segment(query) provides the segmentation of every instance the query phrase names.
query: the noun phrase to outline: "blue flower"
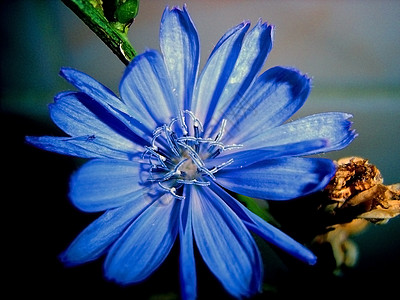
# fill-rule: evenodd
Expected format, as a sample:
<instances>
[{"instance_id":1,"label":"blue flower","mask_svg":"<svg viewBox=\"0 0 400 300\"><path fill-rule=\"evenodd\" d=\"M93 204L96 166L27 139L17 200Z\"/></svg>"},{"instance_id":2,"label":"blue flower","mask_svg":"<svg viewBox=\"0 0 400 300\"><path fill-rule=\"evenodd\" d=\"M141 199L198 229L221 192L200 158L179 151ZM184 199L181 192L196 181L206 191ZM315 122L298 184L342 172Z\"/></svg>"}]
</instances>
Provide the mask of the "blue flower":
<instances>
[{"instance_id":1,"label":"blue flower","mask_svg":"<svg viewBox=\"0 0 400 300\"><path fill-rule=\"evenodd\" d=\"M68 68L61 69L61 75L79 90L60 93L50 107L51 118L69 137L26 137L29 143L49 151L91 159L72 176L70 183L70 199L76 207L87 212L106 211L78 236L60 257L68 265L82 264L105 255L104 270L106 277L121 284L129 284L145 280L164 260L178 237L180 248L180 274L183 298L196 298L196 279L194 247L198 249L205 263L230 294L236 297L249 296L260 290L263 274L261 256L250 231L256 234L306 263L315 264L316 258L309 250L251 212L235 199L227 191L263 199L286 200L322 190L336 171L332 160L302 156L340 149L348 145L356 135L350 128L349 113L321 113L285 123L304 103L310 91L310 79L292 68L274 67L258 75L272 47L273 27L260 21L247 33L251 23L244 22L231 29L219 40L199 76L199 42L197 32L185 7L165 10L161 20L160 35L161 53L151 49L133 59L120 81L119 98L110 90L84 73Z\"/></svg>"}]
</instances>

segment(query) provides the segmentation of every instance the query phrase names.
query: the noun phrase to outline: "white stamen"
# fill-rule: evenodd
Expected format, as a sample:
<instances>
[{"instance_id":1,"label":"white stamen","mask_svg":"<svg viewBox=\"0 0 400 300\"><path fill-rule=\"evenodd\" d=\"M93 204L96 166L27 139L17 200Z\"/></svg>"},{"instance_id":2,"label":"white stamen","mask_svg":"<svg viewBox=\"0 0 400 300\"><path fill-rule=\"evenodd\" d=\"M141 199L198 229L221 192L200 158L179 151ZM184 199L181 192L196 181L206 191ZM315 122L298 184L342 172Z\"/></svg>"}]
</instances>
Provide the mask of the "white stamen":
<instances>
[{"instance_id":1,"label":"white stamen","mask_svg":"<svg viewBox=\"0 0 400 300\"><path fill-rule=\"evenodd\" d=\"M223 168L233 163L234 160L232 158L227 161L217 166L212 168L210 171L211 173L215 173L222 169Z\"/></svg>"},{"instance_id":2,"label":"white stamen","mask_svg":"<svg viewBox=\"0 0 400 300\"><path fill-rule=\"evenodd\" d=\"M241 148L243 146L234 144L225 146L221 141L225 131L227 122L225 118L222 120L220 129L214 138L203 137L202 134L204 129L200 120L190 110L182 110L178 118L174 118L167 124L157 127L153 132L153 136L151 142L151 146L146 146L142 158L148 157L150 166L149 173L149 181L156 183L163 190L171 194L174 198L182 200L186 198L182 195L178 195L176 191L180 191L183 185L191 185L206 186L210 185L210 181L205 180L206 175L215 181L215 173L233 163L233 158L210 169L208 169L202 159L211 159L216 157L222 152L226 150ZM189 123L194 129L189 133L188 126L185 122L185 115L190 116ZM174 126L180 126L178 129Z\"/></svg>"},{"instance_id":3,"label":"white stamen","mask_svg":"<svg viewBox=\"0 0 400 300\"><path fill-rule=\"evenodd\" d=\"M193 185L206 186L210 185L210 182L206 181L198 181L197 179L187 180L178 179L177 181L178 183L187 184Z\"/></svg>"},{"instance_id":4,"label":"white stamen","mask_svg":"<svg viewBox=\"0 0 400 300\"><path fill-rule=\"evenodd\" d=\"M216 136L215 141L218 142L220 141L225 131L225 129L227 121L226 119L223 119L221 125L221 127L219 131Z\"/></svg>"},{"instance_id":5,"label":"white stamen","mask_svg":"<svg viewBox=\"0 0 400 300\"><path fill-rule=\"evenodd\" d=\"M241 144L231 144L233 145L228 145L223 147L223 150L227 150L236 149L242 148L244 146Z\"/></svg>"},{"instance_id":6,"label":"white stamen","mask_svg":"<svg viewBox=\"0 0 400 300\"><path fill-rule=\"evenodd\" d=\"M151 147L145 146L146 150L144 154L144 155L148 153L146 152L150 152L153 156L157 158L157 159L160 163L163 168L168 169L164 162L167 160L166 157L163 156L157 152L156 151L156 150Z\"/></svg>"},{"instance_id":7,"label":"white stamen","mask_svg":"<svg viewBox=\"0 0 400 300\"><path fill-rule=\"evenodd\" d=\"M163 127L167 141L168 144L173 153L177 156L179 156L180 155L179 150L176 144L175 134L171 129L164 125Z\"/></svg>"},{"instance_id":8,"label":"white stamen","mask_svg":"<svg viewBox=\"0 0 400 300\"><path fill-rule=\"evenodd\" d=\"M185 196L177 195L176 192L176 188L174 187L169 188L162 185L161 182L158 182L158 184L161 188L162 189L168 192L173 196L179 200L184 200L185 198Z\"/></svg>"},{"instance_id":9,"label":"white stamen","mask_svg":"<svg viewBox=\"0 0 400 300\"><path fill-rule=\"evenodd\" d=\"M174 169L166 174L165 175L163 178L164 181L169 180L171 177L176 176L180 176L182 173L179 169L180 166L188 160L186 159L184 159L179 162L179 163L175 165Z\"/></svg>"}]
</instances>

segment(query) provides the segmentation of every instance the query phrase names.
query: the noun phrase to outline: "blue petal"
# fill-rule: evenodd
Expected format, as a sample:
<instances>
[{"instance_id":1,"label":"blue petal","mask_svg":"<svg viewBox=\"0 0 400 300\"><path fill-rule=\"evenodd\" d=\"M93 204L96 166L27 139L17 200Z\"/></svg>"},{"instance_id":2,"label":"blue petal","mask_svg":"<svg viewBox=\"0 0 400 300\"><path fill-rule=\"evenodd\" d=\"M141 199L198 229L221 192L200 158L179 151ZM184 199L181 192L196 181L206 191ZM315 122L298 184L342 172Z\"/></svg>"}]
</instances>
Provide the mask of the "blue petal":
<instances>
[{"instance_id":1,"label":"blue petal","mask_svg":"<svg viewBox=\"0 0 400 300\"><path fill-rule=\"evenodd\" d=\"M235 65L216 104L212 105L208 113L208 118L205 122L204 127L205 131L209 127L216 130L218 124L225 111L231 103L236 101L243 96L256 77L263 66L268 55L272 47L272 43L273 27L266 23L262 23L261 19L254 28L245 36L241 49ZM214 135L216 131L208 133L208 135Z\"/></svg>"},{"instance_id":2,"label":"blue petal","mask_svg":"<svg viewBox=\"0 0 400 300\"><path fill-rule=\"evenodd\" d=\"M107 102L109 105L114 106L123 110L123 104L117 96L109 89L94 79L90 76L80 71L70 68L61 68L60 73L61 76L78 89L94 99L98 99L103 102Z\"/></svg>"},{"instance_id":3,"label":"blue petal","mask_svg":"<svg viewBox=\"0 0 400 300\"><path fill-rule=\"evenodd\" d=\"M308 249L281 231L270 224L266 222L256 215L250 212L250 214L252 217L252 222L249 223L245 222L246 226L252 231L267 241L276 246L280 248L289 254L306 263L310 265L314 265L317 261L317 257Z\"/></svg>"},{"instance_id":4,"label":"blue petal","mask_svg":"<svg viewBox=\"0 0 400 300\"><path fill-rule=\"evenodd\" d=\"M311 140L274 146L269 146L262 148L252 150L238 151L235 152L229 151L224 152L216 158L204 161L208 169L221 165L231 159L233 159L233 162L225 167L224 168L225 171L231 169L242 168L261 161L289 156L298 156L307 154L318 151L327 147L328 141L324 139L317 139L315 140Z\"/></svg>"},{"instance_id":5,"label":"blue petal","mask_svg":"<svg viewBox=\"0 0 400 300\"><path fill-rule=\"evenodd\" d=\"M104 267L106 277L121 284L128 284L141 281L148 277L164 260L172 247L178 232L178 227L179 204L181 203L168 194L166 194L149 207L127 228L122 237L117 240L108 252L105 262Z\"/></svg>"},{"instance_id":6,"label":"blue petal","mask_svg":"<svg viewBox=\"0 0 400 300\"><path fill-rule=\"evenodd\" d=\"M249 139L285 122L291 116L303 105L310 91L310 79L306 76L293 69L289 69L281 67L275 67L268 70L258 77L254 83L242 97L235 99L226 110L222 117L227 120L225 139L231 143L244 143Z\"/></svg>"},{"instance_id":7,"label":"blue petal","mask_svg":"<svg viewBox=\"0 0 400 300\"><path fill-rule=\"evenodd\" d=\"M160 34L160 45L171 82L172 87L182 109L190 109L190 105L195 82L196 80L199 63L199 41L196 29L186 9L185 5L182 10L174 7L171 11L167 6L161 19Z\"/></svg>"},{"instance_id":8,"label":"blue petal","mask_svg":"<svg viewBox=\"0 0 400 300\"><path fill-rule=\"evenodd\" d=\"M322 138L328 141L327 146L316 151L312 151L304 154L312 154L336 150L340 150L350 144L357 135L354 130L350 129L352 122L347 120L353 116L347 113L333 112L329 112L327 113L321 113L305 117L262 132L258 135L244 141L246 148L258 148L267 146L282 145L284 144Z\"/></svg>"},{"instance_id":9,"label":"blue petal","mask_svg":"<svg viewBox=\"0 0 400 300\"><path fill-rule=\"evenodd\" d=\"M253 238L245 227L243 223L233 211L222 201L220 197L207 188L200 188L194 187L193 192L191 196L192 206L193 230L197 246L204 260L210 269L221 282L227 291L235 297L249 296L259 291L262 279L262 264L260 254Z\"/></svg>"},{"instance_id":10,"label":"blue petal","mask_svg":"<svg viewBox=\"0 0 400 300\"><path fill-rule=\"evenodd\" d=\"M55 98L55 103L49 105L51 118L58 127L71 136L92 136L92 142L96 143L95 137L100 137L109 140L109 146L117 150L132 153L133 148L137 151L142 151L143 148L138 145L142 145L146 142L132 132L120 121L112 115L95 101L84 93L68 92L58 94Z\"/></svg>"},{"instance_id":11,"label":"blue petal","mask_svg":"<svg viewBox=\"0 0 400 300\"><path fill-rule=\"evenodd\" d=\"M145 209L150 204L142 198L143 201L132 202L118 208L112 209L107 211L83 230L65 251L60 256L61 261L66 265L71 266L80 264L97 259L106 252L108 248L117 238L121 236L123 232L133 219Z\"/></svg>"},{"instance_id":12,"label":"blue petal","mask_svg":"<svg viewBox=\"0 0 400 300\"><path fill-rule=\"evenodd\" d=\"M182 202L181 207L179 223L180 250L180 272L181 294L183 299L196 299L197 293L197 282L195 261L193 243L192 216L191 211L192 211L191 198L190 193L191 189L190 187L185 189L185 198Z\"/></svg>"},{"instance_id":13,"label":"blue petal","mask_svg":"<svg viewBox=\"0 0 400 300\"><path fill-rule=\"evenodd\" d=\"M140 55L136 56L126 69L120 83L120 95L127 105L133 111L138 120L150 130L154 130L156 127L170 122L172 118L178 116L179 110L178 102L176 98L172 93L169 76L166 69L162 56L156 51L150 50Z\"/></svg>"},{"instance_id":14,"label":"blue petal","mask_svg":"<svg viewBox=\"0 0 400 300\"><path fill-rule=\"evenodd\" d=\"M327 185L334 174L336 169L334 164L331 160L318 158L286 157L287 158L274 159L268 160L253 164L247 167L227 170L223 169L216 174L216 181L222 186L234 192L251 197L272 200L286 200L306 195L321 190Z\"/></svg>"},{"instance_id":15,"label":"blue petal","mask_svg":"<svg viewBox=\"0 0 400 300\"><path fill-rule=\"evenodd\" d=\"M281 231L265 221L250 211L220 187L212 182L210 186L213 191L226 202L233 211L241 218L244 223L250 230L259 235L264 239L272 244L273 244L302 261L312 265L316 263L316 256L308 249Z\"/></svg>"},{"instance_id":16,"label":"blue petal","mask_svg":"<svg viewBox=\"0 0 400 300\"><path fill-rule=\"evenodd\" d=\"M111 114L122 122L122 123L139 136L151 136L153 128L150 130L146 128L138 121L141 115L135 115L133 111L128 108L115 94L106 87L88 75L71 68L61 68L60 75L62 76L69 82L81 91L93 99Z\"/></svg>"},{"instance_id":17,"label":"blue petal","mask_svg":"<svg viewBox=\"0 0 400 300\"><path fill-rule=\"evenodd\" d=\"M80 209L87 212L101 211L121 206L131 201L138 201L149 202L145 195L149 187L149 183L142 178L144 172L140 163L131 161L99 159L87 162L72 176L70 184L70 198L74 205Z\"/></svg>"},{"instance_id":18,"label":"blue petal","mask_svg":"<svg viewBox=\"0 0 400 300\"><path fill-rule=\"evenodd\" d=\"M206 120L210 120L212 118L207 113L213 111L233 70L239 54L244 36L250 25L248 22L243 22L229 31L221 38L208 60L200 76L195 89L191 110L201 120L203 124L207 124Z\"/></svg>"},{"instance_id":19,"label":"blue petal","mask_svg":"<svg viewBox=\"0 0 400 300\"><path fill-rule=\"evenodd\" d=\"M59 137L43 136L39 137L27 136L25 141L39 148L49 151L61 154L75 156L85 158L107 158L126 159L130 159L137 155L137 152L129 153L115 149L115 145L110 144L110 140L94 136L96 135L86 135L72 138L66 137Z\"/></svg>"}]
</instances>

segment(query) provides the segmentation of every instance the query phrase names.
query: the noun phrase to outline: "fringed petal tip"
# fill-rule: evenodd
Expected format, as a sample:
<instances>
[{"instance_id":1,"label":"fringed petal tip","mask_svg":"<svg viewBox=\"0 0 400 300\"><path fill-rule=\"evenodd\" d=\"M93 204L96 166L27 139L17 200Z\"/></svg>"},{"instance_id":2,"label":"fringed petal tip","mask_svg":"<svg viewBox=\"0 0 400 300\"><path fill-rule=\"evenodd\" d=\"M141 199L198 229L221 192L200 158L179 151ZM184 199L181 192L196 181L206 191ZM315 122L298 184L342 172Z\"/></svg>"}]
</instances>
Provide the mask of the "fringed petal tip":
<instances>
[{"instance_id":1,"label":"fringed petal tip","mask_svg":"<svg viewBox=\"0 0 400 300\"><path fill-rule=\"evenodd\" d=\"M166 6L164 10L163 16L163 18L166 13L174 12L183 13L188 17L190 18L190 16L187 9L187 5L185 2L182 6L182 8L181 9L179 5L174 6L171 8L170 6Z\"/></svg>"},{"instance_id":2,"label":"fringed petal tip","mask_svg":"<svg viewBox=\"0 0 400 300\"><path fill-rule=\"evenodd\" d=\"M305 100L308 96L311 90L311 78L306 74L301 73L298 69L291 67L287 67L277 66L270 69L272 74L275 78L275 82L279 84L285 83L290 85L292 97L293 99L297 98L301 98Z\"/></svg>"},{"instance_id":3,"label":"fringed petal tip","mask_svg":"<svg viewBox=\"0 0 400 300\"><path fill-rule=\"evenodd\" d=\"M353 125L353 121L351 121L348 119L354 117L348 113L347 123L347 127L348 133L347 139L344 140L340 149L344 148L350 144L354 139L358 137L358 134L356 130L355 129L351 129L352 125Z\"/></svg>"},{"instance_id":4,"label":"fringed petal tip","mask_svg":"<svg viewBox=\"0 0 400 300\"><path fill-rule=\"evenodd\" d=\"M324 113L327 117L332 119L334 124L336 128L332 128L331 133L331 140L332 145L328 151L335 151L340 150L348 146L358 135L355 129L351 129L353 122L349 119L353 118L353 114L338 112L331 112L327 113Z\"/></svg>"},{"instance_id":5,"label":"fringed petal tip","mask_svg":"<svg viewBox=\"0 0 400 300\"><path fill-rule=\"evenodd\" d=\"M260 19L258 20L256 25L255 26L255 27L259 27L264 30L269 29L269 30L271 34L271 38L273 37L273 33L275 29L275 25L271 24L269 24L266 20L265 22L262 18L258 18Z\"/></svg>"},{"instance_id":6,"label":"fringed petal tip","mask_svg":"<svg viewBox=\"0 0 400 300\"><path fill-rule=\"evenodd\" d=\"M161 21L159 35L160 33L160 48L163 55L165 64L171 81L171 85L178 102L181 109L190 109L190 104L199 66L200 54L199 38L197 31L193 22L184 5L183 10L178 7L173 8L172 10L166 9L163 14Z\"/></svg>"}]
</instances>

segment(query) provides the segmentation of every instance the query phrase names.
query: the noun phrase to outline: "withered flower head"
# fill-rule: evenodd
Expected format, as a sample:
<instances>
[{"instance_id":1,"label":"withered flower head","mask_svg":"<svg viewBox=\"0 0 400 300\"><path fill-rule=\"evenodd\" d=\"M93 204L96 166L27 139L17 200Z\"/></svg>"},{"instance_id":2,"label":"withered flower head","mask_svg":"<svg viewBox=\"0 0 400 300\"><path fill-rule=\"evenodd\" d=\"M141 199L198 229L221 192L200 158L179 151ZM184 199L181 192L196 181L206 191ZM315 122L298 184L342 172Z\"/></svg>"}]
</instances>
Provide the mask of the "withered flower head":
<instances>
[{"instance_id":1,"label":"withered flower head","mask_svg":"<svg viewBox=\"0 0 400 300\"><path fill-rule=\"evenodd\" d=\"M336 263L336 268L333 273L340 274L343 267L352 267L356 263L358 255L358 250L357 246L350 238L351 236L359 233L365 229L369 223L384 224L390 219L400 214L400 183L387 186L383 184L383 179L379 170L366 159L358 157L352 157L348 158L343 158L337 161L337 170L335 175L324 191L325 196L321 202L320 212L324 215L328 214L329 218L324 218L329 220L325 225L325 231L316 235L313 241L314 246L330 243L333 257Z\"/></svg>"},{"instance_id":2,"label":"withered flower head","mask_svg":"<svg viewBox=\"0 0 400 300\"><path fill-rule=\"evenodd\" d=\"M340 159L337 163L338 169L334 177L326 188L329 199L334 202L329 207L340 215L349 214L354 218L362 218L375 223L385 223L390 219L400 214L400 183L386 186L383 183L383 179L380 172L375 165L369 163L368 160L358 157Z\"/></svg>"}]
</instances>

